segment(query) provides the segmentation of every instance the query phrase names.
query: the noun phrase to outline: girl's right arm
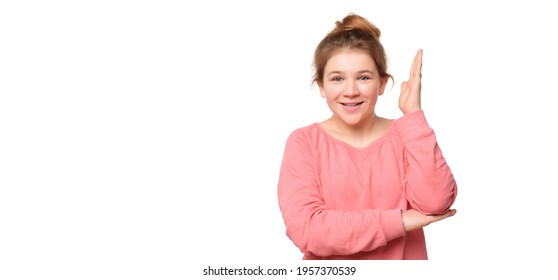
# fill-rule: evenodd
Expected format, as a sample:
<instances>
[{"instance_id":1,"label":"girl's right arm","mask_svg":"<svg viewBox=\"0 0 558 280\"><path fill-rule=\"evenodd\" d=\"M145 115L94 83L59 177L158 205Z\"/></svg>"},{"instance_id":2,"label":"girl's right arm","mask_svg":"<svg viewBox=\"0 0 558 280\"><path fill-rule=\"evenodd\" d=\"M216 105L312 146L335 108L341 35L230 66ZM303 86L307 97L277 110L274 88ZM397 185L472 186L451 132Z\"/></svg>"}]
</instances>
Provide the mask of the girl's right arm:
<instances>
[{"instance_id":1,"label":"girl's right arm","mask_svg":"<svg viewBox=\"0 0 558 280\"><path fill-rule=\"evenodd\" d=\"M328 209L321 194L314 165L312 149L305 134L301 130L293 132L287 141L280 172L278 187L278 194L279 204L286 227L287 235L303 253L310 253L317 256L344 255L349 255L364 251L370 251L388 244L386 243L405 234L402 219L401 209L382 211L375 209L366 209L362 211L345 211Z\"/></svg>"}]
</instances>

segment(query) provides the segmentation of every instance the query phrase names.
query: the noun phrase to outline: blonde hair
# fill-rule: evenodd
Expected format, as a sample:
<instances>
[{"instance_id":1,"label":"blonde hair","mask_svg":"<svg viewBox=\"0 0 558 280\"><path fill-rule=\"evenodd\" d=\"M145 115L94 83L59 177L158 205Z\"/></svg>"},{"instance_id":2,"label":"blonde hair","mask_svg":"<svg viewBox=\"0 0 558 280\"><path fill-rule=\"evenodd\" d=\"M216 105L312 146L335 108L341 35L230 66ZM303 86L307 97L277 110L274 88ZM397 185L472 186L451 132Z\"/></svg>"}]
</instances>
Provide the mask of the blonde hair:
<instances>
[{"instance_id":1,"label":"blonde hair","mask_svg":"<svg viewBox=\"0 0 558 280\"><path fill-rule=\"evenodd\" d=\"M342 50L360 50L366 52L373 59L375 63L381 78L393 78L387 71L387 58L383 47L379 40L381 33L379 29L365 18L352 13L345 17L342 21L337 21L335 28L324 37L317 47L314 54L314 73L312 83L316 83L321 86L323 81L325 68L328 61L333 55Z\"/></svg>"}]
</instances>

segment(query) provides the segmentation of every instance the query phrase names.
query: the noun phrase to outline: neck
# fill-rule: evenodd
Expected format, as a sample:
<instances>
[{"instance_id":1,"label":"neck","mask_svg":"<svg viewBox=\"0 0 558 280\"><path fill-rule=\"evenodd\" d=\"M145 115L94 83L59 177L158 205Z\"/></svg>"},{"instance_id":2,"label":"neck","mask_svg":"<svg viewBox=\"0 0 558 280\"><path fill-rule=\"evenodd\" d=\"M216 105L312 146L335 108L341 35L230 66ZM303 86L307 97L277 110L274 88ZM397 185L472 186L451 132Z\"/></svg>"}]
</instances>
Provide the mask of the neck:
<instances>
[{"instance_id":1,"label":"neck","mask_svg":"<svg viewBox=\"0 0 558 280\"><path fill-rule=\"evenodd\" d=\"M357 140L365 140L369 138L374 132L374 125L379 118L373 113L369 118L357 124L353 125L349 125L333 116L328 120L332 123L332 127L337 133L345 135L353 139Z\"/></svg>"}]
</instances>

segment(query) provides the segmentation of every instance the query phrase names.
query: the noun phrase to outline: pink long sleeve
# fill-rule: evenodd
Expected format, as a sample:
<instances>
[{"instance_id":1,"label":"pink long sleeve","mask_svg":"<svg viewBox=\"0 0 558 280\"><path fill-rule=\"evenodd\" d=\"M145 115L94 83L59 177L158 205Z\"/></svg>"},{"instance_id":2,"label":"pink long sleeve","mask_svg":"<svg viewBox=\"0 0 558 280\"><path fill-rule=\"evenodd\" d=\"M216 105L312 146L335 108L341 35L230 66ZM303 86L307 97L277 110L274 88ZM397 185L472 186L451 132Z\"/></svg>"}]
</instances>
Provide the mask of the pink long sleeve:
<instances>
[{"instance_id":1,"label":"pink long sleeve","mask_svg":"<svg viewBox=\"0 0 558 280\"><path fill-rule=\"evenodd\" d=\"M293 133L287 143L279 183L279 203L285 221L287 225L287 234L300 250L318 256L343 255L349 255L364 251L371 251L381 246L385 246L389 240L402 236L404 232L401 220L401 214L399 209L384 211L380 211L376 209L364 209L360 211L330 209L326 204L320 190L312 157L313 153L310 147L304 144L309 140L299 133Z\"/></svg>"},{"instance_id":2,"label":"pink long sleeve","mask_svg":"<svg viewBox=\"0 0 558 280\"><path fill-rule=\"evenodd\" d=\"M438 213L448 208L455 199L456 189L454 180L436 144L436 140L421 111L393 121L387 133L367 147L361 149L353 147L332 137L317 123L295 130L288 138L279 175L278 192L279 205L286 227L286 234L308 259L427 259L427 252L422 229L405 234L401 217L401 211L407 210L408 205L426 213Z\"/></svg>"},{"instance_id":3,"label":"pink long sleeve","mask_svg":"<svg viewBox=\"0 0 558 280\"><path fill-rule=\"evenodd\" d=\"M405 148L404 158L406 178L401 178L404 182L404 192L412 208L420 211L425 214L442 214L449 210L456 198L457 192L457 186L451 171L444 158L436 140L435 133L426 122L423 111L421 110L409 115L404 121L400 121L401 119L396 122L396 130Z\"/></svg>"}]
</instances>

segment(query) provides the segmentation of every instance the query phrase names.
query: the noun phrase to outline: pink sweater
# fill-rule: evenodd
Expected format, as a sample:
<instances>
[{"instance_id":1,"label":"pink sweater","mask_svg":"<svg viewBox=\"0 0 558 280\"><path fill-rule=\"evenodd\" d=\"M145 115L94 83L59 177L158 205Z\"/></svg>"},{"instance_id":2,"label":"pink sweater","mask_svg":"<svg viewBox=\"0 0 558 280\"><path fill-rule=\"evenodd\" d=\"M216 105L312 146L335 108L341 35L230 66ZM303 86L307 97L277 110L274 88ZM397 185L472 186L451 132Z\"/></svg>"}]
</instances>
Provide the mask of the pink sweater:
<instances>
[{"instance_id":1,"label":"pink sweater","mask_svg":"<svg viewBox=\"0 0 558 280\"><path fill-rule=\"evenodd\" d=\"M427 214L441 214L448 210L456 198L457 187L452 174L438 146L434 132L427 123L422 109L395 120L385 134L365 148L356 148L331 136L317 123L295 130L288 138L281 167L278 185L279 206L286 226L286 234L304 254L304 259L428 259L423 229L405 233L400 212L412 208Z\"/></svg>"}]
</instances>

